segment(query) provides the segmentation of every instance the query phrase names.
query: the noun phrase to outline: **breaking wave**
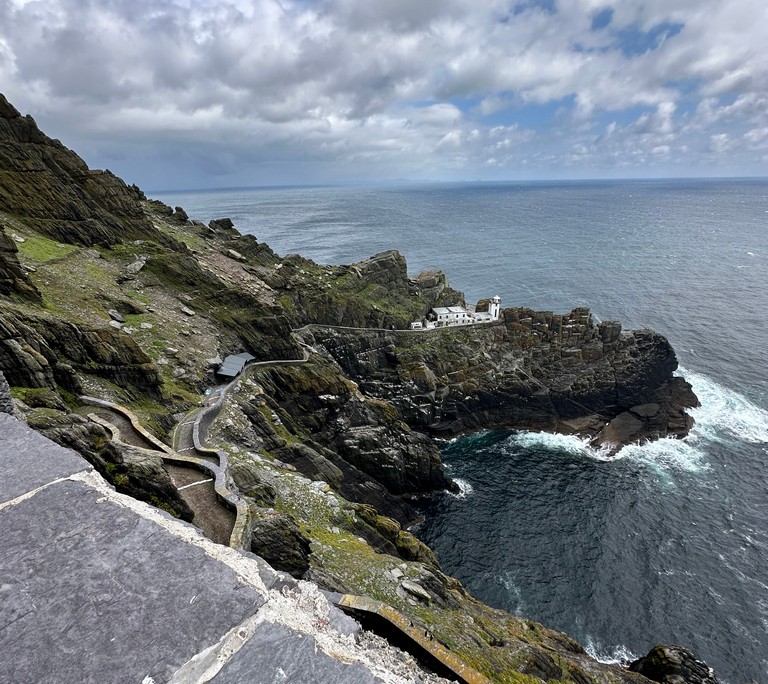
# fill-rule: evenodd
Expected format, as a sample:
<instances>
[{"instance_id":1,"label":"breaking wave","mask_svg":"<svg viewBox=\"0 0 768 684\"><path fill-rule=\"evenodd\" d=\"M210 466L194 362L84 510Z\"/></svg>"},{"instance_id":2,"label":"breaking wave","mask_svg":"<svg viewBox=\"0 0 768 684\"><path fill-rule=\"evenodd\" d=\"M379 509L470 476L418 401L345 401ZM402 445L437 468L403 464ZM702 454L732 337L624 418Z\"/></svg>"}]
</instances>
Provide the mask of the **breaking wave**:
<instances>
[{"instance_id":1,"label":"breaking wave","mask_svg":"<svg viewBox=\"0 0 768 684\"><path fill-rule=\"evenodd\" d=\"M474 489L470 482L462 478L453 478L453 482L459 487L459 492L456 493L450 492L451 496L461 499L465 498L472 493Z\"/></svg>"},{"instance_id":2,"label":"breaking wave","mask_svg":"<svg viewBox=\"0 0 768 684\"><path fill-rule=\"evenodd\" d=\"M577 436L543 432L521 432L513 435L509 438L509 443L522 448L541 448L553 451L558 451L572 455L581 455L600 460L612 460L610 453L610 447L596 448L590 445L588 438L582 438Z\"/></svg>"},{"instance_id":3,"label":"breaking wave","mask_svg":"<svg viewBox=\"0 0 768 684\"><path fill-rule=\"evenodd\" d=\"M696 425L685 439L665 438L642 444L627 445L611 456L610 447L596 448L589 444L589 439L571 435L554 434L543 432L523 432L512 435L508 443L521 448L538 448L605 461L628 459L658 469L677 469L692 472L706 470L706 445L713 442L721 443L738 440L755 444L768 443L768 412L753 403L744 396L719 384L703 374L680 369L680 373L692 386L701 403L700 407L690 410Z\"/></svg>"},{"instance_id":4,"label":"breaking wave","mask_svg":"<svg viewBox=\"0 0 768 684\"><path fill-rule=\"evenodd\" d=\"M588 636L585 641L584 647L587 653L597 661L605 664L625 666L639 657L631 652L626 646L620 645L610 648L606 648L596 643L592 638Z\"/></svg>"},{"instance_id":5,"label":"breaking wave","mask_svg":"<svg viewBox=\"0 0 768 684\"><path fill-rule=\"evenodd\" d=\"M755 444L768 443L768 412L753 403L740 393L722 386L703 374L686 370L681 368L680 373L692 386L701 403L700 407L690 411L696 422L690 437L719 442L736 439Z\"/></svg>"}]
</instances>

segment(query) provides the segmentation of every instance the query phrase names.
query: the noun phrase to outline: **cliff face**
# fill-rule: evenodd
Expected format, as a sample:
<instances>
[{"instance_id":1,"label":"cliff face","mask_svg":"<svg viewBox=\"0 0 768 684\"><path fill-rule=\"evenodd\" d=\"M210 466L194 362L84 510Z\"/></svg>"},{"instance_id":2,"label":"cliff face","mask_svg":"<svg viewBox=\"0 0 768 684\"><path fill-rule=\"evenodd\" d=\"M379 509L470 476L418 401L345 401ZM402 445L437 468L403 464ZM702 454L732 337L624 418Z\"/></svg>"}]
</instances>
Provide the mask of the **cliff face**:
<instances>
[{"instance_id":1,"label":"cliff face","mask_svg":"<svg viewBox=\"0 0 768 684\"><path fill-rule=\"evenodd\" d=\"M509 308L499 324L423 332L400 330L435 306L464 302L439 271L408 277L405 259L394 251L348 266L321 266L296 254L282 258L251 236L241 236L227 218L205 225L191 220L183 210L152 201L107 172L91 171L75 153L47 137L0 96L0 384L4 375L30 426L83 454L111 484L186 518L190 517L160 462L115 446L75 395L87 393L127 405L160 437L171 443L172 430L221 383L213 373L219 357L248 350L260 361L234 384L210 432L213 445L227 452L234 482L248 502L255 522L252 546L291 568L328 589L370 596L396 607L423 631L497 682L646 682L643 676L595 663L569 637L481 604L441 571L433 553L400 526L416 516L411 498L450 486L435 444L425 433L446 435L495 426L577 431L611 443L687 430L688 422L679 407L696 401L683 382L671 377L677 361L666 339L650 331L622 333L619 324L594 325L585 309L563 316ZM11 407L5 387L0 387L0 411Z\"/></svg>"},{"instance_id":2,"label":"cliff face","mask_svg":"<svg viewBox=\"0 0 768 684\"><path fill-rule=\"evenodd\" d=\"M59 241L89 245L96 244L109 245L130 239L158 238L157 233L142 211L139 192L108 171L91 171L80 157L56 140L50 139L40 131L32 117L22 116L0 93L0 208L18 218L32 220L40 233Z\"/></svg>"},{"instance_id":3,"label":"cliff face","mask_svg":"<svg viewBox=\"0 0 768 684\"><path fill-rule=\"evenodd\" d=\"M683 410L698 403L685 380L671 376L678 363L666 338L650 330L622 333L620 324L613 322L594 325L588 309L581 308L564 315L519 308L505 310L500 323L429 331L356 332L314 327L307 329L305 339L321 346L367 394L392 402L408 425L443 437L490 427L575 432L593 437L598 445L625 443L669 435L684 436L693 423Z\"/></svg>"}]
</instances>

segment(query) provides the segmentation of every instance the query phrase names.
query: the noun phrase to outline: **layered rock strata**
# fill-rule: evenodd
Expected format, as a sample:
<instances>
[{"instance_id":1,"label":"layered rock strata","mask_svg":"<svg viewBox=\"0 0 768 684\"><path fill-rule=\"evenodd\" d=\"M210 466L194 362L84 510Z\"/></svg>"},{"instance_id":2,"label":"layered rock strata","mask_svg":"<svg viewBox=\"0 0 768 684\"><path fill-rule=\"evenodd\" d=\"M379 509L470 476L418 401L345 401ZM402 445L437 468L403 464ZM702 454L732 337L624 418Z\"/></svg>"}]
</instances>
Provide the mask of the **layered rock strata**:
<instances>
[{"instance_id":1,"label":"layered rock strata","mask_svg":"<svg viewBox=\"0 0 768 684\"><path fill-rule=\"evenodd\" d=\"M595 325L587 308L578 308L565 315L514 308L504 310L500 323L426 331L351 331L315 326L303 331L305 341L320 346L366 394L392 403L410 426L442 437L492 427L573 432L592 437L596 445L617 448L627 443L666 436L685 436L693 423L684 410L699 403L685 380L672 375L678 364L673 350L665 337L649 330L623 332L619 323L609 322Z\"/></svg>"},{"instance_id":2,"label":"layered rock strata","mask_svg":"<svg viewBox=\"0 0 768 684\"><path fill-rule=\"evenodd\" d=\"M649 331L622 333L619 324L594 325L586 309L563 316L520 309L506 310L502 322L465 329L412 333L400 330L435 306L464 302L439 271L408 277L405 259L396 252L386 252L349 266L321 266L296 254L282 258L252 236L241 236L229 219L204 225L124 184L108 172L91 171L75 153L47 137L0 96L0 364L31 427L78 451L114 486L189 519L160 464L138 450L110 444L102 427L84 418L75 396L82 388L128 405L165 440L208 388L216 392L215 357L246 351L267 364L254 368L212 430L215 447L229 450L235 468L230 474L250 504L254 522L251 545L290 572L317 580L329 589L349 591L388 601L457 653L498 681L645 682L643 676L596 663L569 637L478 603L457 582L441 573L433 553L400 526L414 518L410 497L450 486L434 443L424 434L449 435L494 426L576 431L610 443L685 432L689 423L679 407L695 402L685 384L671 375L677 363L666 339ZM90 524L88 514L96 500L67 491L76 519L65 521L63 536ZM201 567L176 545L162 568L171 583L178 582L176 567ZM19 517L15 522L32 534L45 534L63 519L55 514L48 525ZM44 472L56 458L40 458L35 472ZM101 636L86 625L83 644ZM293 331L306 324L301 342ZM37 644L34 628L24 637Z\"/></svg>"}]
</instances>

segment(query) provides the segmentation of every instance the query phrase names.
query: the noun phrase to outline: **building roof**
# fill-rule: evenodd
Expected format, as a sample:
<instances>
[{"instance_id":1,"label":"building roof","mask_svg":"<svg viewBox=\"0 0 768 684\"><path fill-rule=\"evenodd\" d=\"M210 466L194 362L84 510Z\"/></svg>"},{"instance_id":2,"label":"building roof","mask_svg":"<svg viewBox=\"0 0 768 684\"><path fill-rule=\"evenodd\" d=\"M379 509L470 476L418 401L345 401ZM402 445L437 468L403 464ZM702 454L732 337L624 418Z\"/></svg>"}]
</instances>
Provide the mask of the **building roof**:
<instances>
[{"instance_id":1,"label":"building roof","mask_svg":"<svg viewBox=\"0 0 768 684\"><path fill-rule=\"evenodd\" d=\"M230 355L226 357L216 372L217 375L228 377L236 377L242 370L246 363L255 359L255 357L248 353L243 353L236 355Z\"/></svg>"},{"instance_id":2,"label":"building roof","mask_svg":"<svg viewBox=\"0 0 768 684\"><path fill-rule=\"evenodd\" d=\"M463 307L459 306L450 306L448 307L435 307L431 310L437 315L458 314L467 314L467 310Z\"/></svg>"}]
</instances>

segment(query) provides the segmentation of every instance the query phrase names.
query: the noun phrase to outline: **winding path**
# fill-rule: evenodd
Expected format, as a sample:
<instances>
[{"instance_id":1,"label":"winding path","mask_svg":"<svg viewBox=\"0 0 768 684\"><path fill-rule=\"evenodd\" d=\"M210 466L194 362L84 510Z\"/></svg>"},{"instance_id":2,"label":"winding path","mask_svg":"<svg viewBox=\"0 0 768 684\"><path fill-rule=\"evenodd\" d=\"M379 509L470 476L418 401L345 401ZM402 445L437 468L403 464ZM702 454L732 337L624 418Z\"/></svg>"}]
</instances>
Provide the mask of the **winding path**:
<instances>
[{"instance_id":1,"label":"winding path","mask_svg":"<svg viewBox=\"0 0 768 684\"><path fill-rule=\"evenodd\" d=\"M211 540L244 550L250 547L250 516L248 504L229 483L227 478L228 456L225 451L206 447L204 443L211 425L221 410L230 391L256 368L304 364L309 359L311 348L302 342L303 359L250 362L239 376L227 383L214 388L211 394L203 398L202 406L190 411L173 431L171 448L144 428L136 416L129 409L106 400L83 395L79 400L98 409L87 417L107 428L115 440L159 453L174 485L195 513L195 522Z\"/></svg>"},{"instance_id":2,"label":"winding path","mask_svg":"<svg viewBox=\"0 0 768 684\"><path fill-rule=\"evenodd\" d=\"M230 391L256 368L303 364L309 359L311 348L302 341L303 359L250 362L241 374L228 383L217 387L203 400L202 406L189 412L176 427L172 435L173 449L147 431L129 409L99 398L80 396L82 403L98 407L88 417L109 430L115 440L160 453L174 484L195 513L203 512L200 526L209 539L240 549L250 549L250 514L247 502L229 488L226 475L228 461L227 452L204 447L204 442L211 425L221 410ZM398 635L395 640L401 647L422 659L426 658L432 668L451 678L467 684L491 684L489 679L465 663L424 629L390 606L365 596L324 592L329 600L359 618L375 618L386 623L368 626L388 638L392 638L392 629Z\"/></svg>"}]
</instances>

